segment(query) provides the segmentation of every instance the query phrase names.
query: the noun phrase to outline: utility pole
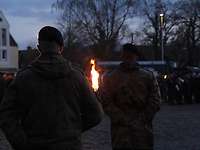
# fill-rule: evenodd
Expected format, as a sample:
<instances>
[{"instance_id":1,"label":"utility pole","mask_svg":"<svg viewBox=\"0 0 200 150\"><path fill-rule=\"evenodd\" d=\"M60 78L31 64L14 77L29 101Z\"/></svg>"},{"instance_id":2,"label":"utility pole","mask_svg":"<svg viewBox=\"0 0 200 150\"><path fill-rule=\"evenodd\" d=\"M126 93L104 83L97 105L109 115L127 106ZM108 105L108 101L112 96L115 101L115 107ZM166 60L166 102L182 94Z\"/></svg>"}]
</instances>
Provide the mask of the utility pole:
<instances>
[{"instance_id":1,"label":"utility pole","mask_svg":"<svg viewBox=\"0 0 200 150\"><path fill-rule=\"evenodd\" d=\"M134 36L133 38L134 34L132 32L131 34L131 42L133 45L134 40Z\"/></svg>"},{"instance_id":2,"label":"utility pole","mask_svg":"<svg viewBox=\"0 0 200 150\"><path fill-rule=\"evenodd\" d=\"M160 22L161 36L161 60L164 61L164 42L163 35L164 21L164 14L162 13L160 13Z\"/></svg>"}]
</instances>

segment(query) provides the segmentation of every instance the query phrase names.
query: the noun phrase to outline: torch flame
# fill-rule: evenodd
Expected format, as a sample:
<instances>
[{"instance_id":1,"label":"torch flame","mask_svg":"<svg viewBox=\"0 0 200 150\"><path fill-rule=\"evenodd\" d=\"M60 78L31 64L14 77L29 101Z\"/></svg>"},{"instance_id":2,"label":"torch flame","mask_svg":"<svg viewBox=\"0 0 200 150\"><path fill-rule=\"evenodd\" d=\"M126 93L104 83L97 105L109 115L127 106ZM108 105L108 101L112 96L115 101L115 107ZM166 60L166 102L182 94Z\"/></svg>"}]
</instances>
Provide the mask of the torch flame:
<instances>
[{"instance_id":1,"label":"torch flame","mask_svg":"<svg viewBox=\"0 0 200 150\"><path fill-rule=\"evenodd\" d=\"M92 58L90 62L92 66L91 71L92 86L93 90L96 92L98 90L99 86L99 74L97 70L95 69L96 65L95 64L95 60L93 59Z\"/></svg>"},{"instance_id":2,"label":"torch flame","mask_svg":"<svg viewBox=\"0 0 200 150\"><path fill-rule=\"evenodd\" d=\"M90 63L93 65L95 65L95 60L93 59L91 59Z\"/></svg>"}]
</instances>

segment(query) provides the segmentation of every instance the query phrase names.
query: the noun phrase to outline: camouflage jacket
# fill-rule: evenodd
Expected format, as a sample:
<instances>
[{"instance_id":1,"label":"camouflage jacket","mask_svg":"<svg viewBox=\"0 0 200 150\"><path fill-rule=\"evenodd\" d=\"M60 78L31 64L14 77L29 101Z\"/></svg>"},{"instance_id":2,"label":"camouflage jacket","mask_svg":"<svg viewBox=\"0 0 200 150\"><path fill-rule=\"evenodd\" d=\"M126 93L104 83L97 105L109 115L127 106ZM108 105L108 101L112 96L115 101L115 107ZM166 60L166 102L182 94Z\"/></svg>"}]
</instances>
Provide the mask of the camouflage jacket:
<instances>
[{"instance_id":1,"label":"camouflage jacket","mask_svg":"<svg viewBox=\"0 0 200 150\"><path fill-rule=\"evenodd\" d=\"M107 113L111 119L111 126L112 140L113 148L140 148L145 149L152 148L153 145L152 121L155 114L159 109L160 105L160 93L157 81L152 72L142 69L138 65L134 65L122 63L119 67L110 73L106 74L103 80L103 84L100 89L101 96L101 100L105 113Z\"/></svg>"}]
</instances>

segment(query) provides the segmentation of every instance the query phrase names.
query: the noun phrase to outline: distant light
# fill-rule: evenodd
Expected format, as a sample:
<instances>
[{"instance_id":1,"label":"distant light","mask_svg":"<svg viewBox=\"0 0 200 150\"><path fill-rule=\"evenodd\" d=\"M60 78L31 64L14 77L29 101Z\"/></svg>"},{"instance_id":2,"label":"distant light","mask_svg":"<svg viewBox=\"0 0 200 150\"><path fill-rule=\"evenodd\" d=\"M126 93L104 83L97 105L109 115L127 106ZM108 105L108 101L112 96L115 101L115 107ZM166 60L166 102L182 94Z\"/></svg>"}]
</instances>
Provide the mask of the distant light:
<instances>
[{"instance_id":1,"label":"distant light","mask_svg":"<svg viewBox=\"0 0 200 150\"><path fill-rule=\"evenodd\" d=\"M160 15L160 23L162 29L164 26L164 14L162 12Z\"/></svg>"}]
</instances>

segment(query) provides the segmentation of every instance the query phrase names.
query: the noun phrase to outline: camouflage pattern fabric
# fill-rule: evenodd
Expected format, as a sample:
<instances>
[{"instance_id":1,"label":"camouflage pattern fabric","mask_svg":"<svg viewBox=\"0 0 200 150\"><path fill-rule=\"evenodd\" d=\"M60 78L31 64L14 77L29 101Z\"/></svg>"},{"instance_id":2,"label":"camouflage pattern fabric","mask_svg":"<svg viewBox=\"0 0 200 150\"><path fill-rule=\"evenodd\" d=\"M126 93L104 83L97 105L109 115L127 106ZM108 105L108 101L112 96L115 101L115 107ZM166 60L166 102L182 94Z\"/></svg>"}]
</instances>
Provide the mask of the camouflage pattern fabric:
<instances>
[{"instance_id":1,"label":"camouflage pattern fabric","mask_svg":"<svg viewBox=\"0 0 200 150\"><path fill-rule=\"evenodd\" d=\"M142 69L138 65L134 65L122 63L119 68L108 74L104 77L102 86L100 88L101 102L103 106L105 113L109 116L111 120L111 124L112 144L114 149L128 148L133 149L141 149L145 150L153 148L153 140L152 121L156 112L160 109L160 103L161 99L158 84L152 72Z\"/></svg>"}]
</instances>

